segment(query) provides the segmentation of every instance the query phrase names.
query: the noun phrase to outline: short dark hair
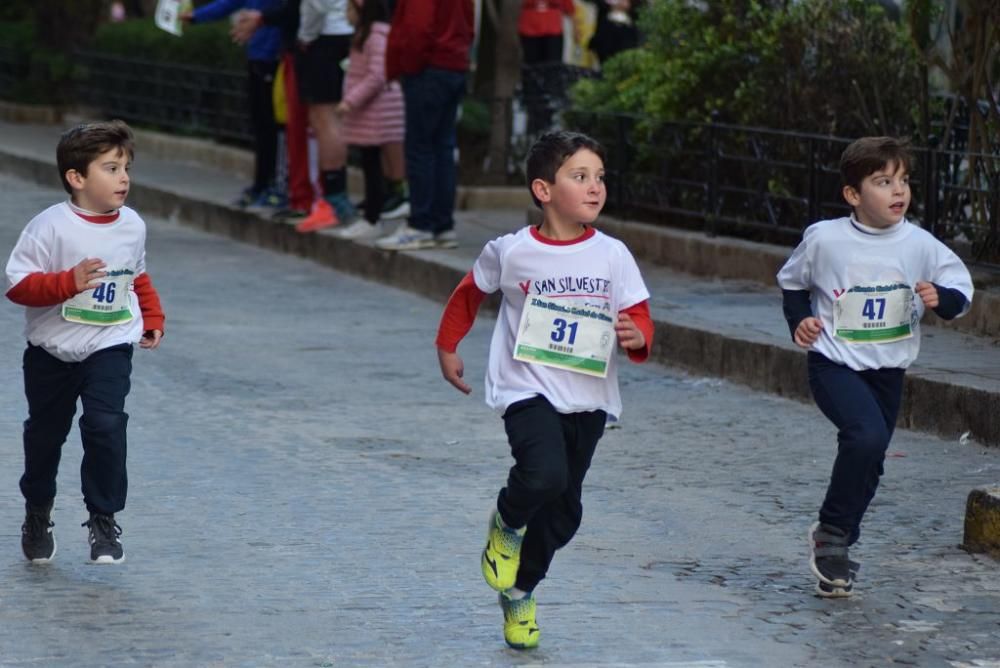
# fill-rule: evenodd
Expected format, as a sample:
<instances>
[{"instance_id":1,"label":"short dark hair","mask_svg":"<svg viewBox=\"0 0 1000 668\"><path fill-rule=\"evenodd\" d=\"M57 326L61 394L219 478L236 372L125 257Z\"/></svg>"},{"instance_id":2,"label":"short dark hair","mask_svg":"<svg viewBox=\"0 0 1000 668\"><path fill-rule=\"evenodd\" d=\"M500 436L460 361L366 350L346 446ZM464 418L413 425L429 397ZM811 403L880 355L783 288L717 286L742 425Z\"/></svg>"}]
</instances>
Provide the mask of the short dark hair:
<instances>
[{"instance_id":1,"label":"short dark hair","mask_svg":"<svg viewBox=\"0 0 1000 668\"><path fill-rule=\"evenodd\" d=\"M843 185L849 186L860 192L862 182L866 177L892 164L902 168L907 173L911 172L912 160L908 140L894 137L881 136L877 137L863 137L851 143L844 151L840 160L840 169Z\"/></svg>"},{"instance_id":2,"label":"short dark hair","mask_svg":"<svg viewBox=\"0 0 1000 668\"><path fill-rule=\"evenodd\" d=\"M604 148L598 141L582 133L566 131L555 131L544 134L537 139L529 150L526 162L526 178L530 193L532 181L539 179L554 184L557 172L565 161L582 149L587 149L598 155L602 162L606 161ZM541 203L532 192L532 199L537 207L541 208Z\"/></svg>"},{"instance_id":3,"label":"short dark hair","mask_svg":"<svg viewBox=\"0 0 1000 668\"><path fill-rule=\"evenodd\" d=\"M79 124L63 133L58 144L56 152L57 165L62 184L67 193L72 194L72 189L65 176L67 171L74 170L85 176L90 163L103 153L116 148L127 154L130 161L134 158L134 137L132 131L124 121L114 120L110 121Z\"/></svg>"}]
</instances>

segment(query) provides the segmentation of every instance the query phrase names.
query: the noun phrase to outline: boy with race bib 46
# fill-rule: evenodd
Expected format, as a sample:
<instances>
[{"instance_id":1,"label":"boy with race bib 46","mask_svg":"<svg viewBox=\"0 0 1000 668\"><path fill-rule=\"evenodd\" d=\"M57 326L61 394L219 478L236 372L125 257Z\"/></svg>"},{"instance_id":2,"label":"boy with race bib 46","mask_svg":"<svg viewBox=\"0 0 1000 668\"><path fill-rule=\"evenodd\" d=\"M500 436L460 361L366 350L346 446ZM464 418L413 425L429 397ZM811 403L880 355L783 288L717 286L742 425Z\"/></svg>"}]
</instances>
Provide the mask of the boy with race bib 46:
<instances>
[{"instance_id":1,"label":"boy with race bib 46","mask_svg":"<svg viewBox=\"0 0 1000 668\"><path fill-rule=\"evenodd\" d=\"M838 450L818 521L809 529L810 568L817 581L816 594L825 597L849 597L860 565L849 558L848 548L859 539L861 521L875 493L900 408L905 370L918 357L921 319L927 308L948 320L964 315L971 306L973 286L969 272L957 255L925 230L905 220L911 197L909 181L911 158L905 142L889 137L864 137L847 146L840 161L844 197L853 210L852 216L818 222L805 229L802 241L776 276L782 290L784 314L796 345L808 349L808 380L819 410L838 428Z\"/></svg>"},{"instance_id":2,"label":"boy with race bib 46","mask_svg":"<svg viewBox=\"0 0 1000 668\"><path fill-rule=\"evenodd\" d=\"M130 388L133 344L150 350L158 346L163 332L164 317L159 298L145 268L146 225L136 212L124 205L130 187L129 173L134 152L132 131L121 120L80 125L63 133L57 148L57 166L69 200L47 208L32 219L23 230L6 265L9 300L26 307L26 348L23 358L24 383L29 413L23 429L24 469L19 485L26 502L26 517L22 529L22 551L31 563L49 563L57 551L51 518L62 445L71 429L78 398L83 410L79 423L84 453L81 466L83 500L89 513L90 560L94 563L119 563L125 558L115 513L124 508L127 493L125 400Z\"/></svg>"},{"instance_id":3,"label":"boy with race bib 46","mask_svg":"<svg viewBox=\"0 0 1000 668\"><path fill-rule=\"evenodd\" d=\"M491 240L447 302L436 339L441 370L446 380L467 395L471 390L463 379L464 365L456 347L472 326L478 308L487 295L501 290L501 304L490 347L485 386L487 404L502 413L514 463L489 518L487 544L481 556L481 569L488 584L499 593L506 643L517 649L536 647L539 640L534 589L546 574L555 552L571 540L582 520L581 487L607 420L616 420L622 410L617 377L616 342L634 362L644 361L651 351L653 328L648 306L649 294L633 257L624 244L591 227L606 201L603 148L583 134L555 131L539 138L528 153L526 172L532 199L543 211L543 223Z\"/></svg>"}]
</instances>

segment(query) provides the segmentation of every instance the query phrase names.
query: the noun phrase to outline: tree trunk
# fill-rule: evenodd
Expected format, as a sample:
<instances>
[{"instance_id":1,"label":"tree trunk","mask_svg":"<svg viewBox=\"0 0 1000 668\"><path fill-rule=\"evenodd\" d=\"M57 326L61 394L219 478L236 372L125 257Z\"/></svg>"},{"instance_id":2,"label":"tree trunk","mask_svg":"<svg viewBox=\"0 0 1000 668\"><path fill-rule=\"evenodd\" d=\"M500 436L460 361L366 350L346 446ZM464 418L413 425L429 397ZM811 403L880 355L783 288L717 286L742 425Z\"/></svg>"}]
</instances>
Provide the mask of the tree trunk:
<instances>
[{"instance_id":1,"label":"tree trunk","mask_svg":"<svg viewBox=\"0 0 1000 668\"><path fill-rule=\"evenodd\" d=\"M492 89L490 97L490 109L491 123L489 149L485 169L492 179L501 181L506 180L512 121L511 103L519 77L521 59L517 31L517 22L521 5L521 0L483 0L493 3L496 10L497 24L493 26L495 38L495 50L493 54L493 64ZM489 12L484 12L485 16L489 17Z\"/></svg>"}]
</instances>

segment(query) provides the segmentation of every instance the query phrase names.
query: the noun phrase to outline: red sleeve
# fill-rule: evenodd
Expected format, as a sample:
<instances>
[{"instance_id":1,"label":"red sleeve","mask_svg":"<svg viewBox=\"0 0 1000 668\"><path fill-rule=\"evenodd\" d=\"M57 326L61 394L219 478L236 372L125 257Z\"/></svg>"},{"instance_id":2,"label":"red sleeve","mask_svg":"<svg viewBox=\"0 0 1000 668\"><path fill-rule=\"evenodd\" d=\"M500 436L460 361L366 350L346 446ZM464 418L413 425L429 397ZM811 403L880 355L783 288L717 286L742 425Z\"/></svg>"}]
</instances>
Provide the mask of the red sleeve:
<instances>
[{"instance_id":1,"label":"red sleeve","mask_svg":"<svg viewBox=\"0 0 1000 668\"><path fill-rule=\"evenodd\" d=\"M432 28L436 3L423 0L400 0L394 12L385 55L385 78L389 81L399 78L402 74L416 74L426 67L433 42Z\"/></svg>"},{"instance_id":2,"label":"red sleeve","mask_svg":"<svg viewBox=\"0 0 1000 668\"><path fill-rule=\"evenodd\" d=\"M18 305L33 307L45 307L57 305L71 298L77 293L73 276L73 269L61 272L49 273L38 272L29 274L6 293L7 298Z\"/></svg>"},{"instance_id":3,"label":"red sleeve","mask_svg":"<svg viewBox=\"0 0 1000 668\"><path fill-rule=\"evenodd\" d=\"M648 301L647 299L621 311L628 314L643 334L646 344L643 348L634 350L628 350L627 353L630 360L634 362L639 363L646 361L649 357L653 342L654 326L650 313Z\"/></svg>"},{"instance_id":4,"label":"red sleeve","mask_svg":"<svg viewBox=\"0 0 1000 668\"><path fill-rule=\"evenodd\" d=\"M143 319L143 331L159 330L160 332L164 331L165 316L156 290L148 274L143 272L133 282L134 289L139 301L139 304Z\"/></svg>"},{"instance_id":5,"label":"red sleeve","mask_svg":"<svg viewBox=\"0 0 1000 668\"><path fill-rule=\"evenodd\" d=\"M469 272L462 280L451 295L444 309L435 343L437 347L448 352L455 352L459 343L472 327L479 308L487 295L476 286L472 272Z\"/></svg>"}]
</instances>

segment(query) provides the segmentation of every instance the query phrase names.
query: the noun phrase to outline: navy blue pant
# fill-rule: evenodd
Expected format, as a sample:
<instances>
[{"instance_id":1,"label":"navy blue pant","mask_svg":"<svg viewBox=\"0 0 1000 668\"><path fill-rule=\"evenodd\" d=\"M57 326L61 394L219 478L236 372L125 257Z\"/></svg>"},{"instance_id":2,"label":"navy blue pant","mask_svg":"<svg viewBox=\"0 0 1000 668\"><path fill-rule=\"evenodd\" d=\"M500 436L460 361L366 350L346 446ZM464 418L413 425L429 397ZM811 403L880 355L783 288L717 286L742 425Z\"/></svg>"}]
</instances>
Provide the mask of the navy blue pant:
<instances>
[{"instance_id":1,"label":"navy blue pant","mask_svg":"<svg viewBox=\"0 0 1000 668\"><path fill-rule=\"evenodd\" d=\"M863 516L875 494L882 473L885 454L894 430L900 406L905 370L896 368L856 371L831 361L820 353L810 352L808 356L808 374L811 390L819 408L838 429L838 450L826 495L819 514L819 521L847 531L851 545L858 540Z\"/></svg>"},{"instance_id":2,"label":"navy blue pant","mask_svg":"<svg viewBox=\"0 0 1000 668\"><path fill-rule=\"evenodd\" d=\"M515 465L510 469L507 484L498 495L497 507L504 522L511 527L527 527L521 554L521 561L515 586L524 591L532 591L545 576L555 552L567 544L575 534L582 520L582 484L591 462L597 443L603 434L607 415L604 411L559 414L544 397L538 396L509 405L503 417Z\"/></svg>"},{"instance_id":3,"label":"navy blue pant","mask_svg":"<svg viewBox=\"0 0 1000 668\"><path fill-rule=\"evenodd\" d=\"M456 195L457 170L455 158L457 112L465 91L466 78L464 72L427 68L419 73L402 77L405 107L405 135L404 150L411 211L409 225L416 229L437 234L455 228L453 215Z\"/></svg>"},{"instance_id":4,"label":"navy blue pant","mask_svg":"<svg viewBox=\"0 0 1000 668\"><path fill-rule=\"evenodd\" d=\"M79 424L84 452L81 467L82 492L87 509L92 513L112 514L124 509L127 491L126 456L126 429L128 416L124 411L124 401L130 389L133 347L128 343L97 351L81 362L63 362L41 348L29 344L23 356L24 380L29 416L24 423L23 440L25 467L19 484L25 500L33 506L48 505L56 497L56 482L62 447L71 429L78 398L83 409Z\"/></svg>"}]
</instances>

